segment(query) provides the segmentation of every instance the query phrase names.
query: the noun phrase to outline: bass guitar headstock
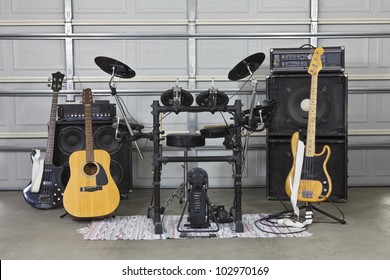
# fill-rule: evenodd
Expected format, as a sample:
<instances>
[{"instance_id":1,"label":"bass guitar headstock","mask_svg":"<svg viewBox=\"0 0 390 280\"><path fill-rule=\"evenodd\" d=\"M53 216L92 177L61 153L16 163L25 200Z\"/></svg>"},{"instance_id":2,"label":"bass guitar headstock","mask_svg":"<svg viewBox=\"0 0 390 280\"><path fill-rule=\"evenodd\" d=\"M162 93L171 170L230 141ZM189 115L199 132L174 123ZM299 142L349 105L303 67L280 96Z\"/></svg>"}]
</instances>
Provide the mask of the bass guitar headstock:
<instances>
[{"instance_id":1,"label":"bass guitar headstock","mask_svg":"<svg viewBox=\"0 0 390 280\"><path fill-rule=\"evenodd\" d=\"M65 75L58 71L56 73L52 73L51 82L52 80L51 88L53 91L54 92L59 92L61 90L63 81L65 76Z\"/></svg>"},{"instance_id":2,"label":"bass guitar headstock","mask_svg":"<svg viewBox=\"0 0 390 280\"><path fill-rule=\"evenodd\" d=\"M313 76L314 75L318 75L318 74L322 68L322 64L321 57L324 52L324 49L321 47L317 47L314 52L311 59L310 65L308 71L309 74Z\"/></svg>"}]
</instances>

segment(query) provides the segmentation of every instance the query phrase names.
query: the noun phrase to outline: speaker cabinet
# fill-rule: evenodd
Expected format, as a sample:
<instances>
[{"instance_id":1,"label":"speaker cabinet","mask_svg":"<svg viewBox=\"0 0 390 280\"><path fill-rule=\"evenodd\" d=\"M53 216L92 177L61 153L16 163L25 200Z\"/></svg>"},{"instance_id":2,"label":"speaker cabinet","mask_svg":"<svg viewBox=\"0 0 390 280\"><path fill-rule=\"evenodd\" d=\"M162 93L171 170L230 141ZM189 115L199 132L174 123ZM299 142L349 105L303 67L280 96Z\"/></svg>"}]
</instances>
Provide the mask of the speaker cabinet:
<instances>
[{"instance_id":1,"label":"speaker cabinet","mask_svg":"<svg viewBox=\"0 0 390 280\"><path fill-rule=\"evenodd\" d=\"M291 136L293 132L301 130L306 132L310 97L311 77L309 74L288 74L284 75L272 75L267 77L266 82L266 94L268 100L277 99L277 108L275 114L270 123L268 133L270 136L275 137ZM317 96L317 130L316 135L330 137L344 137L347 133L347 76L343 74L332 73L322 74L320 73L318 77Z\"/></svg>"},{"instance_id":2,"label":"speaker cabinet","mask_svg":"<svg viewBox=\"0 0 390 280\"><path fill-rule=\"evenodd\" d=\"M266 184L267 189L266 191L268 199L274 199L287 200L289 198L285 191L285 180L292 167L293 161L290 142L292 142L290 138L267 138L267 154L266 163L267 167ZM316 153L321 152L323 147L325 144L329 145L331 152L327 167L328 172L332 181L332 192L329 198L331 201L338 202L347 202L347 143L346 138L333 139L325 138L316 138Z\"/></svg>"},{"instance_id":3,"label":"speaker cabinet","mask_svg":"<svg viewBox=\"0 0 390 280\"><path fill-rule=\"evenodd\" d=\"M94 149L100 149L105 150L109 153L111 158L110 167L110 172L121 194L128 193L132 187L132 156L131 143L129 143L124 139L117 140L115 136L115 129L112 125L112 121L106 121L102 122L96 121L92 125ZM75 151L81 150L85 149L85 123L78 121L57 121L56 126L56 138L53 157L53 161L55 165L64 165L64 169L62 175L62 182L65 187L70 177L69 160L69 156Z\"/></svg>"}]
</instances>

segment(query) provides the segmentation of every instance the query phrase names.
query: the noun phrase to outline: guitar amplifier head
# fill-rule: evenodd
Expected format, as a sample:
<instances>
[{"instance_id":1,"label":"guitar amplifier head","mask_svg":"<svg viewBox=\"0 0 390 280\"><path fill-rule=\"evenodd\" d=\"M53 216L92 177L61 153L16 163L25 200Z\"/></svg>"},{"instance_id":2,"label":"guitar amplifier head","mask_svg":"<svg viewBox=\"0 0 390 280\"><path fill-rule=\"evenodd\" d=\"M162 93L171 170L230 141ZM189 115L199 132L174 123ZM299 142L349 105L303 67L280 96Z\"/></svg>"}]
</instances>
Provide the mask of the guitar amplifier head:
<instances>
[{"instance_id":1,"label":"guitar amplifier head","mask_svg":"<svg viewBox=\"0 0 390 280\"><path fill-rule=\"evenodd\" d=\"M116 104L112 104L105 100L98 100L93 103L91 107L92 119L94 121L114 121L116 118ZM58 121L84 121L84 104L61 104L57 106L58 110Z\"/></svg>"},{"instance_id":2,"label":"guitar amplifier head","mask_svg":"<svg viewBox=\"0 0 390 280\"><path fill-rule=\"evenodd\" d=\"M310 48L274 48L270 50L270 72L274 74L281 73L307 73L310 63L311 59L314 49ZM345 68L345 47L324 47L324 53L321 57L322 64L322 68L321 72L325 72L340 73L344 72Z\"/></svg>"}]
</instances>

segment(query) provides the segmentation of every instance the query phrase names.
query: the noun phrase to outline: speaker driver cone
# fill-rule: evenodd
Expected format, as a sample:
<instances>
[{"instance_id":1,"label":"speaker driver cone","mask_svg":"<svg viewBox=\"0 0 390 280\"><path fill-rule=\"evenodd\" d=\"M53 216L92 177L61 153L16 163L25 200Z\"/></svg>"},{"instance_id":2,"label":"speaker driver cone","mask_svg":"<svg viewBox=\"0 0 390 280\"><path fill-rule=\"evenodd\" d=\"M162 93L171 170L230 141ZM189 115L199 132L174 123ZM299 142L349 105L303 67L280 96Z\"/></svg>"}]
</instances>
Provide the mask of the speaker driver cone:
<instances>
[{"instance_id":1,"label":"speaker driver cone","mask_svg":"<svg viewBox=\"0 0 390 280\"><path fill-rule=\"evenodd\" d=\"M113 127L109 126L102 126L96 130L93 137L94 144L96 148L96 149L100 149L105 150L111 154L115 153L120 149L122 144L115 139L115 130Z\"/></svg>"},{"instance_id":2,"label":"speaker driver cone","mask_svg":"<svg viewBox=\"0 0 390 280\"><path fill-rule=\"evenodd\" d=\"M65 189L65 187L66 187L70 177L70 167L68 162L67 162L63 164L59 176L61 182Z\"/></svg>"},{"instance_id":3,"label":"speaker driver cone","mask_svg":"<svg viewBox=\"0 0 390 280\"><path fill-rule=\"evenodd\" d=\"M124 172L123 174L123 169L121 165L121 164L114 160L111 160L110 165L110 171L111 175L117 186L118 186L122 183Z\"/></svg>"},{"instance_id":4,"label":"speaker driver cone","mask_svg":"<svg viewBox=\"0 0 390 280\"><path fill-rule=\"evenodd\" d=\"M69 155L74 152L79 150L83 150L85 147L85 136L84 132L80 127L74 126L68 126L61 131L58 136L58 146L62 153Z\"/></svg>"},{"instance_id":5,"label":"speaker driver cone","mask_svg":"<svg viewBox=\"0 0 390 280\"><path fill-rule=\"evenodd\" d=\"M287 119L287 122L293 122L295 125L306 128L308 121L308 115L310 103L310 91L307 90L307 87L299 87L294 89L288 88L285 89L288 93L286 102L284 108ZM317 123L322 123L326 122L331 107L330 100L326 92L328 90L325 88L317 91L317 111L316 115L317 119Z\"/></svg>"}]
</instances>

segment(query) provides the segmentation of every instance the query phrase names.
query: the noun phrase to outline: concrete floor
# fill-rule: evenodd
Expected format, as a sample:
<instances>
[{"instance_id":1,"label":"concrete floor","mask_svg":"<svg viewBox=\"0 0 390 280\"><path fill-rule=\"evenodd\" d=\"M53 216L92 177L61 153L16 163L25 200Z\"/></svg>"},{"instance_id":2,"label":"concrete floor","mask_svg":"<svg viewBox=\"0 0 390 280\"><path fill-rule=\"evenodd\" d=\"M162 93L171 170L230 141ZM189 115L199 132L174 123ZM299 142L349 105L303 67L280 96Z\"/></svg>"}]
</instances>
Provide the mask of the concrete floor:
<instances>
[{"instance_id":1,"label":"concrete floor","mask_svg":"<svg viewBox=\"0 0 390 280\"><path fill-rule=\"evenodd\" d=\"M90 223L75 221L68 217L60 219L65 209L39 210L30 207L24 200L20 191L0 191L0 260L49 259L110 259L114 260L141 259L245 259L249 260L262 259L278 260L289 259L327 259L331 260L338 259L390 259L390 187L369 187L365 188L348 188L348 203L338 203L337 206L344 212L347 223L343 225L316 212L314 216L315 223L308 227L313 236L306 238L208 239L139 241L85 241L77 230L86 226ZM243 189L243 213L274 213L285 209L279 201L270 201L266 199L264 187ZM145 215L150 202L151 190L134 189L127 200L122 200L116 215ZM233 195L232 189L209 189L209 196L213 203L230 208ZM181 206L175 199L166 210L166 214L180 214ZM318 207L337 216L341 214L329 203L321 203ZM171 194L173 190L162 190L162 201Z\"/></svg>"}]
</instances>

